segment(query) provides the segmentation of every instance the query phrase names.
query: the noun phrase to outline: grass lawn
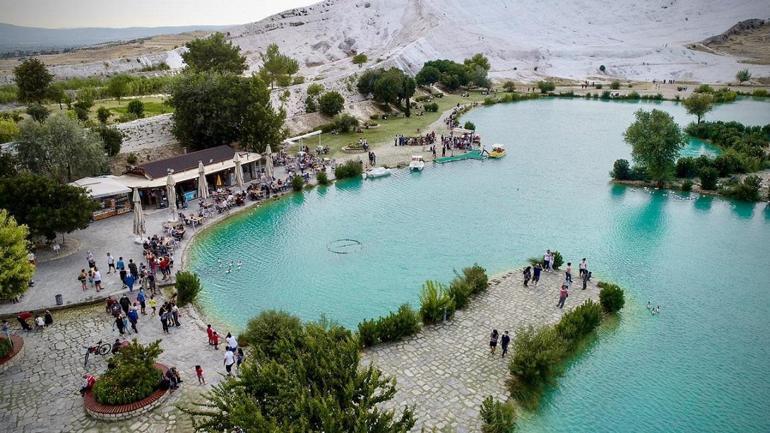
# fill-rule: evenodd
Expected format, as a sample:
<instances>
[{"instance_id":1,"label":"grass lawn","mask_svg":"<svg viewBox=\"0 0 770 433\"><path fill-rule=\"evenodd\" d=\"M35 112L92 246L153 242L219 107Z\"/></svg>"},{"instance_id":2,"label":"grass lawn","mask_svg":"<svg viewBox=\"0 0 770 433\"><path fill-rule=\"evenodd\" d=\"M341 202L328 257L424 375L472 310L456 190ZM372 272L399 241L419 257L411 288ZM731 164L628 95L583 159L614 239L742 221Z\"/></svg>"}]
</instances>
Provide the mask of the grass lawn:
<instances>
[{"instance_id":1,"label":"grass lawn","mask_svg":"<svg viewBox=\"0 0 770 433\"><path fill-rule=\"evenodd\" d=\"M144 116L145 118L167 113L173 112L173 107L165 104L165 98L159 97L139 97L130 99L123 99L119 102L114 99L95 100L93 107L90 109L89 116L94 122L98 122L96 114L99 108L102 107L109 109L112 115L109 119L108 124L119 123L119 118L127 113L127 107L129 102L135 99L142 101L144 104ZM59 104L50 104L47 106L52 112L59 112Z\"/></svg>"},{"instance_id":2,"label":"grass lawn","mask_svg":"<svg viewBox=\"0 0 770 433\"><path fill-rule=\"evenodd\" d=\"M392 142L394 137L399 134L414 136L425 133L428 126L440 118L441 114L459 103L480 102L486 97L479 92L471 92L468 98L464 98L457 94L446 94L441 98L433 98L439 107L437 112L426 113L422 116L413 115L409 118L403 116L386 120L377 120L378 128L364 129L362 133L326 134L321 134L321 144L329 147L331 156L341 153L341 148L349 144L356 143L359 138L364 138L372 145ZM304 144L313 149L318 145L318 138L313 137L307 140ZM298 149L299 144L291 147L292 153Z\"/></svg>"}]
</instances>

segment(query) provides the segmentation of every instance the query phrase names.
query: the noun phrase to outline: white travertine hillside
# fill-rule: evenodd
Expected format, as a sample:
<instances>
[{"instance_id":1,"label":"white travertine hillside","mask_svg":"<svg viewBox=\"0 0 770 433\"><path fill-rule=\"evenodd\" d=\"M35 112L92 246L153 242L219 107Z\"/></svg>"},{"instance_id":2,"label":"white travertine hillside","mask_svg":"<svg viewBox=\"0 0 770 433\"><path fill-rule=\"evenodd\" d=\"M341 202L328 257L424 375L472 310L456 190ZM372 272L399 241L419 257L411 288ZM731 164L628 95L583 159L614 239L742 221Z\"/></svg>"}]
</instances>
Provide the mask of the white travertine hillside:
<instances>
[{"instance_id":1,"label":"white travertine hillside","mask_svg":"<svg viewBox=\"0 0 770 433\"><path fill-rule=\"evenodd\" d=\"M270 42L278 43L283 51L300 60L302 74L311 79L321 77L327 81L349 75L359 69L350 60L352 53L363 52L369 56L370 65L381 58L383 65L394 64L415 73L426 60L441 58L460 60L477 52L487 53L493 66L491 76L528 80L546 76L570 78L602 77L598 66L607 65L606 75L642 80L669 79L725 82L733 79L736 71L745 66L736 58L689 50L687 45L721 33L740 21L753 18L770 19L770 2L763 0L570 0L327 0L309 7L290 10L255 23L240 26L230 31L231 38L245 51L253 70L259 67L259 54ZM770 75L770 65L748 65L756 77Z\"/></svg>"}]
</instances>

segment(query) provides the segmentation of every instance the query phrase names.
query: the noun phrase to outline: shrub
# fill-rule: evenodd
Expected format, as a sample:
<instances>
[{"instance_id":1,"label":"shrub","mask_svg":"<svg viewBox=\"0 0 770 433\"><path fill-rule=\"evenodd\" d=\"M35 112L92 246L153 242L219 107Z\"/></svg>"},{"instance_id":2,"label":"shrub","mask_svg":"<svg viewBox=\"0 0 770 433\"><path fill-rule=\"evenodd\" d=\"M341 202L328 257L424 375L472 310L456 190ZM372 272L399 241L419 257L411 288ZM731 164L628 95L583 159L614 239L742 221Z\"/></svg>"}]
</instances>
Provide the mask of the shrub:
<instances>
[{"instance_id":1,"label":"shrub","mask_svg":"<svg viewBox=\"0 0 770 433\"><path fill-rule=\"evenodd\" d=\"M339 180L347 178L360 178L362 173L362 166L361 161L349 160L335 168L335 178Z\"/></svg>"},{"instance_id":2,"label":"shrub","mask_svg":"<svg viewBox=\"0 0 770 433\"><path fill-rule=\"evenodd\" d=\"M408 336L415 334L419 331L420 325L418 314L414 311L410 305L406 304L400 306L397 312L392 312L387 315L373 320L365 320L358 325L360 341L363 347L370 347L376 344L394 341L398 341Z\"/></svg>"},{"instance_id":3,"label":"shrub","mask_svg":"<svg viewBox=\"0 0 770 433\"><path fill-rule=\"evenodd\" d=\"M439 108L439 106L437 103L433 102L432 103L428 103L424 104L424 110L427 112L437 112Z\"/></svg>"},{"instance_id":4,"label":"shrub","mask_svg":"<svg viewBox=\"0 0 770 433\"><path fill-rule=\"evenodd\" d=\"M502 86L503 89L508 92L514 92L516 91L516 87L514 82L509 80L505 82L504 82Z\"/></svg>"},{"instance_id":5,"label":"shrub","mask_svg":"<svg viewBox=\"0 0 770 433\"><path fill-rule=\"evenodd\" d=\"M202 289L200 279L196 273L185 271L178 271L176 274L176 282L175 286L177 294L177 303L180 307L186 305L194 301Z\"/></svg>"},{"instance_id":6,"label":"shrub","mask_svg":"<svg viewBox=\"0 0 770 433\"><path fill-rule=\"evenodd\" d=\"M134 165L138 162L138 158L136 154L132 153L129 153L127 157L127 163L133 165Z\"/></svg>"},{"instance_id":7,"label":"shrub","mask_svg":"<svg viewBox=\"0 0 770 433\"><path fill-rule=\"evenodd\" d=\"M316 176L317 181L319 185L325 186L330 184L327 173L324 171L319 171Z\"/></svg>"},{"instance_id":8,"label":"shrub","mask_svg":"<svg viewBox=\"0 0 770 433\"><path fill-rule=\"evenodd\" d=\"M420 315L424 323L429 324L436 323L444 320L444 317L448 318L452 316L455 309L454 302L451 296L443 285L437 282L428 280L424 284L420 296L421 307L420 310Z\"/></svg>"},{"instance_id":9,"label":"shrub","mask_svg":"<svg viewBox=\"0 0 770 433\"><path fill-rule=\"evenodd\" d=\"M693 91L696 93L712 93L715 91L714 90L710 85L706 84L702 84Z\"/></svg>"},{"instance_id":10,"label":"shrub","mask_svg":"<svg viewBox=\"0 0 770 433\"><path fill-rule=\"evenodd\" d=\"M482 421L482 433L508 433L512 432L515 426L516 415L515 408L512 404L495 400L492 396L488 396L482 402L480 410L480 417Z\"/></svg>"},{"instance_id":11,"label":"shrub","mask_svg":"<svg viewBox=\"0 0 770 433\"><path fill-rule=\"evenodd\" d=\"M484 268L477 264L463 269L463 277L471 289L471 294L478 294L486 290L488 286L488 277Z\"/></svg>"},{"instance_id":12,"label":"shrub","mask_svg":"<svg viewBox=\"0 0 770 433\"><path fill-rule=\"evenodd\" d=\"M620 82L617 80L611 81L610 88L614 90L618 90L620 87Z\"/></svg>"},{"instance_id":13,"label":"shrub","mask_svg":"<svg viewBox=\"0 0 770 433\"><path fill-rule=\"evenodd\" d=\"M697 175L698 167L695 158L689 157L682 157L677 160L676 165L676 177L683 178L692 178Z\"/></svg>"},{"instance_id":14,"label":"shrub","mask_svg":"<svg viewBox=\"0 0 770 433\"><path fill-rule=\"evenodd\" d=\"M319 111L323 114L329 116L334 116L342 111L345 101L343 96L339 93L335 91L331 91L324 94L319 98L318 103Z\"/></svg>"},{"instance_id":15,"label":"shrub","mask_svg":"<svg viewBox=\"0 0 770 433\"><path fill-rule=\"evenodd\" d=\"M595 330L601 321L602 307L597 303L589 299L582 304L564 314L556 326L556 330L564 341L574 346L584 337Z\"/></svg>"},{"instance_id":16,"label":"shrub","mask_svg":"<svg viewBox=\"0 0 770 433\"><path fill-rule=\"evenodd\" d=\"M154 365L157 358L162 352L159 339L143 347L135 338L128 346L122 348L112 360L114 368L107 370L105 374L98 379L93 387L94 396L97 402L108 405L122 405L139 401L147 397L159 388L162 377L162 373Z\"/></svg>"},{"instance_id":17,"label":"shrub","mask_svg":"<svg viewBox=\"0 0 770 433\"><path fill-rule=\"evenodd\" d=\"M751 74L748 69L741 69L743 70L739 70L736 74L736 79L740 82L742 83L751 79Z\"/></svg>"},{"instance_id":18,"label":"shrub","mask_svg":"<svg viewBox=\"0 0 770 433\"><path fill-rule=\"evenodd\" d=\"M476 127L474 123L469 121L466 121L464 125L464 129L475 131Z\"/></svg>"},{"instance_id":19,"label":"shrub","mask_svg":"<svg viewBox=\"0 0 770 433\"><path fill-rule=\"evenodd\" d=\"M560 252L556 250L552 252L554 256L553 268L557 270L560 269L561 266L564 262L563 258Z\"/></svg>"},{"instance_id":20,"label":"shrub","mask_svg":"<svg viewBox=\"0 0 770 433\"><path fill-rule=\"evenodd\" d=\"M745 176L742 182L741 181L728 185L721 190L722 194L735 199L745 201L759 201L760 197L759 191L761 183L761 179L755 175Z\"/></svg>"},{"instance_id":21,"label":"shrub","mask_svg":"<svg viewBox=\"0 0 770 433\"><path fill-rule=\"evenodd\" d=\"M606 90L601 93L600 99L607 100L611 98L611 93L608 91Z\"/></svg>"},{"instance_id":22,"label":"shrub","mask_svg":"<svg viewBox=\"0 0 770 433\"><path fill-rule=\"evenodd\" d=\"M641 98L639 93L635 91L633 91L628 94L627 94L625 98L631 100L638 100Z\"/></svg>"},{"instance_id":23,"label":"shrub","mask_svg":"<svg viewBox=\"0 0 770 433\"><path fill-rule=\"evenodd\" d=\"M706 167L701 169L699 173L699 177L702 190L716 190L717 186L718 176L717 170L711 167Z\"/></svg>"},{"instance_id":24,"label":"shrub","mask_svg":"<svg viewBox=\"0 0 770 433\"><path fill-rule=\"evenodd\" d=\"M770 94L769 93L766 89L756 89L752 92L752 96L757 97L766 97Z\"/></svg>"},{"instance_id":25,"label":"shrub","mask_svg":"<svg viewBox=\"0 0 770 433\"><path fill-rule=\"evenodd\" d=\"M346 133L355 130L359 125L358 119L351 115L345 113L335 116L333 125L338 132L342 133Z\"/></svg>"},{"instance_id":26,"label":"shrub","mask_svg":"<svg viewBox=\"0 0 770 433\"><path fill-rule=\"evenodd\" d=\"M464 278L457 276L449 285L448 293L455 305L455 309L461 309L466 306L472 294L472 290L470 286Z\"/></svg>"},{"instance_id":27,"label":"shrub","mask_svg":"<svg viewBox=\"0 0 770 433\"><path fill-rule=\"evenodd\" d=\"M603 88L603 85L601 83L597 83L594 85L595 89L599 89L599 90Z\"/></svg>"},{"instance_id":28,"label":"shrub","mask_svg":"<svg viewBox=\"0 0 770 433\"><path fill-rule=\"evenodd\" d=\"M624 297L624 292L618 285L610 283L599 282L598 285L601 288L599 296L602 308L606 313L611 314L616 312L623 308L625 302Z\"/></svg>"},{"instance_id":29,"label":"shrub","mask_svg":"<svg viewBox=\"0 0 770 433\"><path fill-rule=\"evenodd\" d=\"M97 129L103 142L105 151L109 157L115 157L120 151L123 139L123 135L121 131L116 128L111 128L103 125Z\"/></svg>"},{"instance_id":30,"label":"shrub","mask_svg":"<svg viewBox=\"0 0 770 433\"><path fill-rule=\"evenodd\" d=\"M295 175L291 180L291 184L293 192L298 192L302 190L304 185L304 179L299 175Z\"/></svg>"},{"instance_id":31,"label":"shrub","mask_svg":"<svg viewBox=\"0 0 770 433\"><path fill-rule=\"evenodd\" d=\"M292 84L295 85L303 84L305 81L305 77L303 76L295 76L293 79L293 80Z\"/></svg>"},{"instance_id":32,"label":"shrub","mask_svg":"<svg viewBox=\"0 0 770 433\"><path fill-rule=\"evenodd\" d=\"M11 352L12 348L11 342L10 339L4 337L0 337L0 358L2 358L6 356Z\"/></svg>"},{"instance_id":33,"label":"shrub","mask_svg":"<svg viewBox=\"0 0 770 433\"><path fill-rule=\"evenodd\" d=\"M690 192L692 189L693 183L690 179L686 179L681 185L681 191L686 192Z\"/></svg>"},{"instance_id":34,"label":"shrub","mask_svg":"<svg viewBox=\"0 0 770 433\"><path fill-rule=\"evenodd\" d=\"M255 317L249 320L243 333L238 336L238 341L244 344L258 349L262 351L265 356L272 357L279 355L284 349L281 343L286 342L291 345L299 339L302 334L302 323L298 318L282 311L272 310L265 310ZM293 350L293 348L285 348Z\"/></svg>"},{"instance_id":35,"label":"shrub","mask_svg":"<svg viewBox=\"0 0 770 433\"><path fill-rule=\"evenodd\" d=\"M555 85L553 82L549 81L540 81L536 84L541 93L545 93L556 90L555 89Z\"/></svg>"},{"instance_id":36,"label":"shrub","mask_svg":"<svg viewBox=\"0 0 770 433\"><path fill-rule=\"evenodd\" d=\"M127 112L134 115L138 118L144 118L144 103L139 100L133 100L128 103Z\"/></svg>"},{"instance_id":37,"label":"shrub","mask_svg":"<svg viewBox=\"0 0 770 433\"><path fill-rule=\"evenodd\" d=\"M611 177L616 180L630 180L630 166L628 160L624 159L619 159L614 162L613 169L610 173Z\"/></svg>"},{"instance_id":38,"label":"shrub","mask_svg":"<svg viewBox=\"0 0 770 433\"><path fill-rule=\"evenodd\" d=\"M509 365L509 371L521 385L532 387L548 383L561 372L560 362L565 355L565 346L564 342L554 327L545 327L538 329L527 327L518 332L513 344L513 356Z\"/></svg>"},{"instance_id":39,"label":"shrub","mask_svg":"<svg viewBox=\"0 0 770 433\"><path fill-rule=\"evenodd\" d=\"M38 103L32 103L27 107L26 112L33 119L38 122L42 122L49 116L50 112L46 107Z\"/></svg>"}]
</instances>

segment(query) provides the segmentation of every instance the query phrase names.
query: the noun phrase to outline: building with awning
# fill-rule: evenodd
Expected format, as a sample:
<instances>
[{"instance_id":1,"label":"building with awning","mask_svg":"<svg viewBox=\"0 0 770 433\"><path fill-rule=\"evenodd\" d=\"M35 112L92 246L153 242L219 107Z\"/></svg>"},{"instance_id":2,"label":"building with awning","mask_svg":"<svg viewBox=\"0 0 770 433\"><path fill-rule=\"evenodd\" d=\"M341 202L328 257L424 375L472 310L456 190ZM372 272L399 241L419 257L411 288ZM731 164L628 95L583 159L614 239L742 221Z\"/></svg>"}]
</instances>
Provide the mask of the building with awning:
<instances>
[{"instance_id":1,"label":"building with awning","mask_svg":"<svg viewBox=\"0 0 770 433\"><path fill-rule=\"evenodd\" d=\"M100 176L98 177L88 177L80 179L70 183L70 185L81 187L87 190L89 195L100 204L101 207L93 213L93 219L98 220L132 211L129 196L132 190L120 182L116 180L114 176Z\"/></svg>"},{"instance_id":2,"label":"building with awning","mask_svg":"<svg viewBox=\"0 0 770 433\"><path fill-rule=\"evenodd\" d=\"M235 163L234 159L236 152L233 148L227 145L223 145L150 162L129 168L123 175L113 177L117 182L131 189L139 189L143 204L156 204L163 208L164 204L167 176L172 173L177 189L177 196L180 200L189 201L197 198L199 171L199 163L203 164L207 183L212 190L235 185ZM245 182L258 178L261 156L257 153L237 150Z\"/></svg>"}]
</instances>

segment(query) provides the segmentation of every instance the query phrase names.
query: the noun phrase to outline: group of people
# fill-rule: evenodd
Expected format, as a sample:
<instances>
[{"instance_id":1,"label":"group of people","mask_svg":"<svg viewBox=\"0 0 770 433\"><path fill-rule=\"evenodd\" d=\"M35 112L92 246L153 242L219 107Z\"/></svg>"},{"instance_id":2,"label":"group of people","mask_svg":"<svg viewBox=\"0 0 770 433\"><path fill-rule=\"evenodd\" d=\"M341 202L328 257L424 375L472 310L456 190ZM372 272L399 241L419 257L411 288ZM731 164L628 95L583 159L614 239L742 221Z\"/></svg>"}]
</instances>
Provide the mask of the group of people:
<instances>
[{"instance_id":1,"label":"group of people","mask_svg":"<svg viewBox=\"0 0 770 433\"><path fill-rule=\"evenodd\" d=\"M510 342L510 338L509 333L506 329L502 335L502 336L498 333L497 329L493 329L490 335L489 345L490 347L490 353L493 354L496 352L496 348L498 344L498 339L501 346L501 357L505 357L507 353Z\"/></svg>"},{"instance_id":2,"label":"group of people","mask_svg":"<svg viewBox=\"0 0 770 433\"><path fill-rule=\"evenodd\" d=\"M530 280L535 288L540 280L541 272L554 272L554 267L555 253L548 249L543 257L542 263L536 263L532 266L526 266L523 271L523 286L529 287ZM559 295L558 308L563 309L564 304L569 294L569 290L573 282L573 270L572 263L568 262L565 270L564 279L560 287ZM585 290L592 274L588 269L587 259L583 257L578 266L579 270L579 277L582 282L582 290Z\"/></svg>"},{"instance_id":3,"label":"group of people","mask_svg":"<svg viewBox=\"0 0 770 433\"><path fill-rule=\"evenodd\" d=\"M431 145L436 142L436 136L435 131L431 131L431 132L424 135L420 135L416 137L409 137L399 134L394 137L394 146L422 146Z\"/></svg>"},{"instance_id":4,"label":"group of people","mask_svg":"<svg viewBox=\"0 0 770 433\"><path fill-rule=\"evenodd\" d=\"M371 152L368 152L369 165L373 168L376 164L376 155L373 151L369 151Z\"/></svg>"},{"instance_id":5,"label":"group of people","mask_svg":"<svg viewBox=\"0 0 770 433\"><path fill-rule=\"evenodd\" d=\"M232 369L234 365L238 371L240 371L240 367L244 360L245 356L243 349L239 346L236 338L231 333L227 333L225 340L224 366L228 375L232 375ZM207 326L207 334L209 346L213 346L214 350L219 350L220 336L209 323Z\"/></svg>"},{"instance_id":6,"label":"group of people","mask_svg":"<svg viewBox=\"0 0 770 433\"><path fill-rule=\"evenodd\" d=\"M19 312L16 317L22 329L28 331L32 331L34 324L34 329L41 330L53 324L53 316L49 310L45 310L34 314L30 311ZM10 334L10 329L7 321L3 320L3 331L7 338ZM29 322L30 318L33 321L32 326Z\"/></svg>"}]
</instances>

